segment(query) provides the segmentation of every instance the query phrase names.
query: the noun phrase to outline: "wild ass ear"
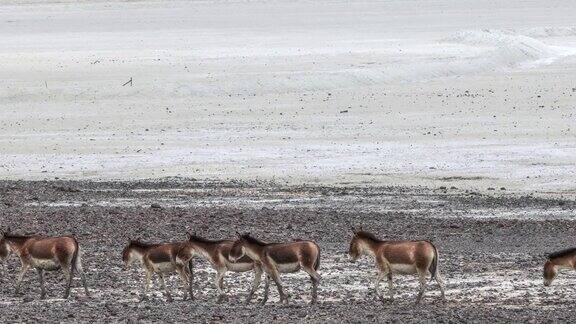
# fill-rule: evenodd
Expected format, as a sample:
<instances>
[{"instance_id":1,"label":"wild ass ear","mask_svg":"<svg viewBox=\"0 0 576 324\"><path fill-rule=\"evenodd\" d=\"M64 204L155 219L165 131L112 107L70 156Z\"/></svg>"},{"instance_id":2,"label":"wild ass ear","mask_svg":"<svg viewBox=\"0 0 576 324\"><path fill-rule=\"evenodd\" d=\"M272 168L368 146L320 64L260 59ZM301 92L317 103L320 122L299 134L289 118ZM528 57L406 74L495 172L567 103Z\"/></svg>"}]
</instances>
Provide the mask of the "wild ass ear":
<instances>
[{"instance_id":1,"label":"wild ass ear","mask_svg":"<svg viewBox=\"0 0 576 324\"><path fill-rule=\"evenodd\" d=\"M191 239L193 235L192 234L190 231L187 231L186 234L189 240L190 239Z\"/></svg>"},{"instance_id":2,"label":"wild ass ear","mask_svg":"<svg viewBox=\"0 0 576 324\"><path fill-rule=\"evenodd\" d=\"M240 239L242 236L242 234L237 231L236 232L237 235Z\"/></svg>"}]
</instances>

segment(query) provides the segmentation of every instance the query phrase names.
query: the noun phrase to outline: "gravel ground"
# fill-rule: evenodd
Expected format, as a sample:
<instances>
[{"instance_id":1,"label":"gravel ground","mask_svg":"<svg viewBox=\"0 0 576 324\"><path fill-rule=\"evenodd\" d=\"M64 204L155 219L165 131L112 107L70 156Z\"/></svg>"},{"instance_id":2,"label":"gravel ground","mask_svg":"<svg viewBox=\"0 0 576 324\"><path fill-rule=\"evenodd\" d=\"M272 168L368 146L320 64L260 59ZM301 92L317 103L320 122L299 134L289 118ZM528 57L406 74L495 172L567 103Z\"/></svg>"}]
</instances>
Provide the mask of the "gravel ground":
<instances>
[{"instance_id":1,"label":"gravel ground","mask_svg":"<svg viewBox=\"0 0 576 324\"><path fill-rule=\"evenodd\" d=\"M454 188L285 186L263 182L221 182L174 178L159 181L117 182L56 181L42 182L0 181L0 226L12 228L13 232L52 235L75 234L84 250L83 261L93 296L85 299L79 280L75 278L71 300L60 299L64 287L61 273L57 272L47 274L48 300L40 301L36 274L30 270L24 281L22 295L14 297L13 290L19 262L13 255L6 262L0 278L0 312L2 321L113 321L276 322L288 320L302 322L441 322L532 321L573 320L576 316L573 304L576 289L572 284L576 275L568 271L563 272L552 287L544 289L541 280L541 270L546 253L573 245L576 232L572 215L576 205L575 201L510 195L504 190L495 190L491 196ZM170 304L165 301L155 280L149 302L137 302L144 274L136 265L129 272L122 269L120 251L128 238L139 238L153 242L184 240L186 229L207 237L230 238L237 231L248 231L264 240L279 241L301 238L316 240L322 248L320 299L319 305L308 306L310 283L303 273L283 276L284 285L291 298L289 305L279 305L277 291L272 287L270 300L264 308L257 305L262 289L250 306L240 303L250 285L251 274L228 274L225 280L230 297L227 302L217 303L212 281L214 271L202 260L197 261L196 301L184 301L181 287L175 276L168 281L176 300ZM375 270L373 261L367 258L351 264L346 255L351 226L359 225L387 239L431 239L439 248L441 255L441 269L447 282L447 303L440 302L437 287L432 284L422 304L414 306L418 280L410 276L396 276L397 298L392 302L382 303L375 300L372 287Z\"/></svg>"}]
</instances>

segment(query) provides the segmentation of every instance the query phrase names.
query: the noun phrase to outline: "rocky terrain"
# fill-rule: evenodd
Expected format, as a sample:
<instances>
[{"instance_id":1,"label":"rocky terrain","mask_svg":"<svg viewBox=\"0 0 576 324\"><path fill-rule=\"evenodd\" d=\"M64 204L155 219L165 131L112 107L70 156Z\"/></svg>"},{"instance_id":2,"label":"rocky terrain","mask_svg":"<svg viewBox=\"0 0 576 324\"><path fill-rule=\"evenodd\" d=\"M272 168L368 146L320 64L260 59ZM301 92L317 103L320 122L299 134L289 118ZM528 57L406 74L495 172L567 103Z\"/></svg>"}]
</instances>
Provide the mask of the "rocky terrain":
<instances>
[{"instance_id":1,"label":"rocky terrain","mask_svg":"<svg viewBox=\"0 0 576 324\"><path fill-rule=\"evenodd\" d=\"M542 265L548 252L573 246L576 233L573 223L574 201L513 195L497 190L491 196L453 188L431 189L420 187L364 187L284 186L266 182L226 182L172 178L154 181L132 181L126 182L50 181L46 182L0 181L0 223L3 228L11 227L13 232L52 235L75 234L80 242L92 296L86 299L76 277L70 301L60 299L64 287L62 274L56 272L47 274L48 299L41 302L36 274L31 270L24 279L22 296L14 296L13 290L19 262L13 254L6 262L0 277L0 312L2 321L111 321L278 322L287 320L301 322L407 322L456 322L573 320L576 316L573 306L575 274L563 271L552 287L544 289L541 278ZM234 237L236 231L247 231L267 241L280 241L301 238L316 240L322 248L320 302L313 306L308 305L310 284L304 273L284 275L283 282L292 299L288 305L280 305L273 286L268 304L261 308L257 303L262 293L262 288L249 306L242 303L251 279L251 274L228 274L225 281L230 296L228 301L217 303L212 281L215 272L202 259L196 262L196 301L184 301L181 286L176 276L168 281L176 300L171 303L166 302L155 281L149 301L138 302L144 274L136 265L129 271L123 271L120 253L128 238L139 238L152 242L184 240L187 229L211 238ZM361 226L387 239L431 239L441 252L440 268L447 282L447 302L441 303L436 285L432 284L421 306L414 305L417 288L416 278L396 276L397 295L395 301L383 303L374 300L373 281L375 271L373 261L367 258L350 264L347 254L350 226Z\"/></svg>"}]
</instances>

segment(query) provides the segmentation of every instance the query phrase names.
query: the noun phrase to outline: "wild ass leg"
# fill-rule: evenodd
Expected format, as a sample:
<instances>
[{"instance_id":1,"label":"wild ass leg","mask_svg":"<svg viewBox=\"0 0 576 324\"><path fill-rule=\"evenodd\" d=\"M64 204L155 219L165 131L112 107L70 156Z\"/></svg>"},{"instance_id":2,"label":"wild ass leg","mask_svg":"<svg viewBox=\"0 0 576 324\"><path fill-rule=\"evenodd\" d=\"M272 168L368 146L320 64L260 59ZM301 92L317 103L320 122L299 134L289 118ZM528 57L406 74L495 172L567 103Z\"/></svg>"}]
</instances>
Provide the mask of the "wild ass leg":
<instances>
[{"instance_id":1,"label":"wild ass leg","mask_svg":"<svg viewBox=\"0 0 576 324\"><path fill-rule=\"evenodd\" d=\"M251 289L246 299L246 303L248 304L251 300L255 292L259 286L261 281L262 272L262 268L259 266L255 266L254 269L254 278Z\"/></svg>"},{"instance_id":2,"label":"wild ass leg","mask_svg":"<svg viewBox=\"0 0 576 324\"><path fill-rule=\"evenodd\" d=\"M165 282L164 275L165 274L159 273L160 282L162 287L165 291L165 297L166 297L168 302L172 302L173 300L170 293L169 289Z\"/></svg>"},{"instance_id":3,"label":"wild ass leg","mask_svg":"<svg viewBox=\"0 0 576 324\"><path fill-rule=\"evenodd\" d=\"M176 272L177 272L183 284L184 292L184 299L185 301L188 297L189 279L189 277L184 269L184 268L176 266Z\"/></svg>"},{"instance_id":4,"label":"wild ass leg","mask_svg":"<svg viewBox=\"0 0 576 324\"><path fill-rule=\"evenodd\" d=\"M275 283L277 287L278 292L280 296L280 303L287 303L288 299L283 290L279 276L279 275L276 269L271 269L271 270L268 274L268 275Z\"/></svg>"},{"instance_id":5,"label":"wild ass leg","mask_svg":"<svg viewBox=\"0 0 576 324\"><path fill-rule=\"evenodd\" d=\"M438 270L436 273L435 280L439 286L441 293L441 297L445 302L446 298L445 295L444 282Z\"/></svg>"},{"instance_id":6,"label":"wild ass leg","mask_svg":"<svg viewBox=\"0 0 576 324\"><path fill-rule=\"evenodd\" d=\"M193 286L194 278L193 265L192 261L189 261L187 270L189 275L189 291L190 299L192 300L194 299L193 292Z\"/></svg>"},{"instance_id":7,"label":"wild ass leg","mask_svg":"<svg viewBox=\"0 0 576 324\"><path fill-rule=\"evenodd\" d=\"M416 304L419 304L421 301L426 290L426 281L427 283L426 276L426 271L422 271L421 269L418 269L419 280L420 284L420 290L417 299Z\"/></svg>"},{"instance_id":8,"label":"wild ass leg","mask_svg":"<svg viewBox=\"0 0 576 324\"><path fill-rule=\"evenodd\" d=\"M56 251L56 258L64 274L67 281L66 286L63 297L65 299L69 298L75 265L72 261L74 260L74 256L67 253ZM77 251L74 253L78 253Z\"/></svg>"},{"instance_id":9,"label":"wild ass leg","mask_svg":"<svg viewBox=\"0 0 576 324\"><path fill-rule=\"evenodd\" d=\"M37 269L37 273L38 272L41 289L41 297L39 298L44 299L46 295L46 294L44 282L43 271L42 269Z\"/></svg>"},{"instance_id":10,"label":"wild ass leg","mask_svg":"<svg viewBox=\"0 0 576 324\"><path fill-rule=\"evenodd\" d=\"M380 291L380 284L382 280L386 277L388 277L388 285L390 290L392 286L391 279L391 269L387 260L380 254L376 259L377 266L378 272L375 284L375 288L376 296L379 299L383 302L385 301Z\"/></svg>"},{"instance_id":11,"label":"wild ass leg","mask_svg":"<svg viewBox=\"0 0 576 324\"><path fill-rule=\"evenodd\" d=\"M64 265L62 265L62 269L66 278L67 283L66 284L65 293L64 291L63 299L67 299L69 297L73 274L72 276L72 265L71 265L68 267Z\"/></svg>"},{"instance_id":12,"label":"wild ass leg","mask_svg":"<svg viewBox=\"0 0 576 324\"><path fill-rule=\"evenodd\" d=\"M394 299L394 292L393 279L392 274L390 271L387 276L388 280L388 287L390 296L390 300L393 301Z\"/></svg>"},{"instance_id":13,"label":"wild ass leg","mask_svg":"<svg viewBox=\"0 0 576 324\"><path fill-rule=\"evenodd\" d=\"M317 301L317 291L319 282L321 278L319 274L311 267L303 267L303 270L309 274L311 279L312 284L311 295L312 295L311 304L315 304Z\"/></svg>"},{"instance_id":14,"label":"wild ass leg","mask_svg":"<svg viewBox=\"0 0 576 324\"><path fill-rule=\"evenodd\" d=\"M375 283L375 290L376 298L380 299L383 303L385 301L380 291L380 284L383 279L387 276L387 273L380 271L379 271L376 278Z\"/></svg>"},{"instance_id":15,"label":"wild ass leg","mask_svg":"<svg viewBox=\"0 0 576 324\"><path fill-rule=\"evenodd\" d=\"M280 296L280 302L288 302L287 297L284 293L279 276L279 274L278 270L276 266L270 258L266 255L263 260L262 265L264 268L267 274L268 279L272 279L275 283L277 287L278 292Z\"/></svg>"},{"instance_id":16,"label":"wild ass leg","mask_svg":"<svg viewBox=\"0 0 576 324\"><path fill-rule=\"evenodd\" d=\"M89 297L90 295L88 289L86 280L82 265L80 260L80 256L78 256L76 265L76 269L78 272L81 278L82 283L84 288L86 297Z\"/></svg>"},{"instance_id":17,"label":"wild ass leg","mask_svg":"<svg viewBox=\"0 0 576 324\"><path fill-rule=\"evenodd\" d=\"M224 280L223 282L224 278L224 277L227 271L226 270L225 268L222 272L218 282L221 290L224 291L225 291Z\"/></svg>"},{"instance_id":18,"label":"wild ass leg","mask_svg":"<svg viewBox=\"0 0 576 324\"><path fill-rule=\"evenodd\" d=\"M30 265L22 263L22 268L20 271L18 279L16 285L15 289L15 293L17 296L20 292L20 289L21 283Z\"/></svg>"},{"instance_id":19,"label":"wild ass leg","mask_svg":"<svg viewBox=\"0 0 576 324\"><path fill-rule=\"evenodd\" d=\"M150 270L146 269L145 278L145 282L144 282L142 295L140 299L143 301L144 300L148 300L147 294L148 294L149 289L151 281L152 272Z\"/></svg>"},{"instance_id":20,"label":"wild ass leg","mask_svg":"<svg viewBox=\"0 0 576 324\"><path fill-rule=\"evenodd\" d=\"M223 278L226 272L226 268L218 268L217 271L215 278L215 282L218 293L218 297L217 301L220 302L226 299L226 296L224 291L223 282Z\"/></svg>"},{"instance_id":21,"label":"wild ass leg","mask_svg":"<svg viewBox=\"0 0 576 324\"><path fill-rule=\"evenodd\" d=\"M267 273L266 277L264 290L264 294L263 298L261 302L261 305L263 305L267 302L269 291L270 281L270 277Z\"/></svg>"}]
</instances>

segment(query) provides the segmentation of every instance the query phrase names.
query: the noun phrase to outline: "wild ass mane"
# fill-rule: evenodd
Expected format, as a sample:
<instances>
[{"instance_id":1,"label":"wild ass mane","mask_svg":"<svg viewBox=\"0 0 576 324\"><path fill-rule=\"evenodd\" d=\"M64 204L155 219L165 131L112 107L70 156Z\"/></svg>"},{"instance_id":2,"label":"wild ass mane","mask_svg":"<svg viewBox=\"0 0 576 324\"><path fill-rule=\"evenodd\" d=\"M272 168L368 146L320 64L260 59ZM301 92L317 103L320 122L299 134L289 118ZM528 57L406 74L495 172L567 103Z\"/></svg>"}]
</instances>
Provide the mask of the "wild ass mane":
<instances>
[{"instance_id":1,"label":"wild ass mane","mask_svg":"<svg viewBox=\"0 0 576 324\"><path fill-rule=\"evenodd\" d=\"M18 243L22 243L33 237L36 237L36 235L24 235L9 233L4 233L4 238L9 241L14 241Z\"/></svg>"},{"instance_id":2,"label":"wild ass mane","mask_svg":"<svg viewBox=\"0 0 576 324\"><path fill-rule=\"evenodd\" d=\"M253 237L249 234L244 234L240 237L250 243L255 244L261 246L267 245L268 243L261 241Z\"/></svg>"},{"instance_id":3,"label":"wild ass mane","mask_svg":"<svg viewBox=\"0 0 576 324\"><path fill-rule=\"evenodd\" d=\"M363 231L359 231L355 233L359 238L370 240L374 242L382 242L384 241L378 238L373 234L369 232Z\"/></svg>"},{"instance_id":4,"label":"wild ass mane","mask_svg":"<svg viewBox=\"0 0 576 324\"><path fill-rule=\"evenodd\" d=\"M548 254L548 259L552 259L567 256L576 253L576 248L571 248L567 249L563 249L565 250L558 251Z\"/></svg>"},{"instance_id":5,"label":"wild ass mane","mask_svg":"<svg viewBox=\"0 0 576 324\"><path fill-rule=\"evenodd\" d=\"M189 237L189 241L196 241L202 243L220 243L226 241L224 240L213 240L198 236L194 234L190 234Z\"/></svg>"},{"instance_id":6,"label":"wild ass mane","mask_svg":"<svg viewBox=\"0 0 576 324\"><path fill-rule=\"evenodd\" d=\"M158 246L158 244L150 243L143 242L138 240L130 240L130 245L131 245L138 248L148 248L156 246Z\"/></svg>"}]
</instances>

